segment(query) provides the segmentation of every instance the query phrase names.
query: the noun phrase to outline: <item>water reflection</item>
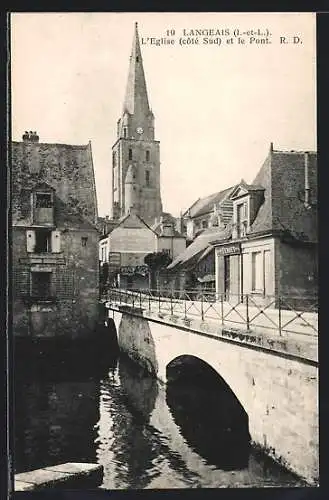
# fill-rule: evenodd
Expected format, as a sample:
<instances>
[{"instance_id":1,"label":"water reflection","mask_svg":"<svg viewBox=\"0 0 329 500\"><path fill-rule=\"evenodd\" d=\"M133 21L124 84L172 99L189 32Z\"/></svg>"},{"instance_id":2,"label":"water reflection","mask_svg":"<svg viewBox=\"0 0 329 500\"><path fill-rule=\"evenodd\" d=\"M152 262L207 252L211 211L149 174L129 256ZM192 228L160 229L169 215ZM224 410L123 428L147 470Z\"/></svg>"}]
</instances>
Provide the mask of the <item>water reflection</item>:
<instances>
[{"instance_id":1,"label":"water reflection","mask_svg":"<svg viewBox=\"0 0 329 500\"><path fill-rule=\"evenodd\" d=\"M250 448L250 437L248 429L248 416L233 393L223 380L213 369L197 358L190 356L181 356L169 365L167 372L168 381L166 395L166 401L173 417L188 445L209 463L223 470L237 470L246 468L248 464Z\"/></svg>"},{"instance_id":2,"label":"water reflection","mask_svg":"<svg viewBox=\"0 0 329 500\"><path fill-rule=\"evenodd\" d=\"M126 358L123 362L119 362L117 371L118 385L115 384L115 377L105 380L102 385L102 407L111 415L111 427L106 429L114 436L110 443L104 440L104 429L100 428L100 446L99 455L101 462L103 457L109 450L109 443L112 458L115 487L123 488L128 487L137 489L146 487L153 476L159 474L154 465L159 453L156 439L148 427L150 416L155 404L158 389L156 380L134 365Z\"/></svg>"},{"instance_id":3,"label":"water reflection","mask_svg":"<svg viewBox=\"0 0 329 500\"><path fill-rule=\"evenodd\" d=\"M15 470L19 472L68 461L84 461L101 463L104 467L104 489L229 487L296 484L295 479L270 461L256 455L249 448L248 417L222 379L194 360L181 358L168 367L168 385L166 389L153 378L125 358L117 360L115 356L105 372L96 372L86 366L76 369L70 365L54 364L50 370L45 366L34 369L16 363L15 400Z\"/></svg>"},{"instance_id":4,"label":"water reflection","mask_svg":"<svg viewBox=\"0 0 329 500\"><path fill-rule=\"evenodd\" d=\"M36 469L44 466L73 461L79 462L83 461L96 462L95 436L96 437L94 426L99 421L99 380L93 376L83 378L80 372L76 381L71 369L71 380L64 380L60 369L62 365L58 365L57 371L44 371L41 380L36 380L23 369L16 378L14 389L15 419L15 450L14 455L15 471L19 472Z\"/></svg>"}]
</instances>

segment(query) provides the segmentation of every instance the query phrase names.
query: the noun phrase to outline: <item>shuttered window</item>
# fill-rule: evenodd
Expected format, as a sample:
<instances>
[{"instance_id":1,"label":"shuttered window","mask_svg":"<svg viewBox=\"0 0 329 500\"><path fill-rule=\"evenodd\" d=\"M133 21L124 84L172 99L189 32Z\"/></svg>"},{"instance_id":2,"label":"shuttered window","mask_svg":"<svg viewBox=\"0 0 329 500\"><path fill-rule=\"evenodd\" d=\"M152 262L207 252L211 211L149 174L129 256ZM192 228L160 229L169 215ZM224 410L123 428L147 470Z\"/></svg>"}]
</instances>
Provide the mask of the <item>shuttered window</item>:
<instances>
[{"instance_id":1,"label":"shuttered window","mask_svg":"<svg viewBox=\"0 0 329 500\"><path fill-rule=\"evenodd\" d=\"M35 236L35 231L33 230L27 230L26 234L27 246L27 252L32 253L30 252L34 252L35 245L36 241Z\"/></svg>"},{"instance_id":2,"label":"shuttered window","mask_svg":"<svg viewBox=\"0 0 329 500\"><path fill-rule=\"evenodd\" d=\"M35 230L26 230L26 237L27 253L59 253L61 250L61 235L60 231L52 231L41 229Z\"/></svg>"},{"instance_id":3,"label":"shuttered window","mask_svg":"<svg viewBox=\"0 0 329 500\"><path fill-rule=\"evenodd\" d=\"M51 236L51 249L52 253L59 253L61 250L61 236L60 231L52 231Z\"/></svg>"}]
</instances>

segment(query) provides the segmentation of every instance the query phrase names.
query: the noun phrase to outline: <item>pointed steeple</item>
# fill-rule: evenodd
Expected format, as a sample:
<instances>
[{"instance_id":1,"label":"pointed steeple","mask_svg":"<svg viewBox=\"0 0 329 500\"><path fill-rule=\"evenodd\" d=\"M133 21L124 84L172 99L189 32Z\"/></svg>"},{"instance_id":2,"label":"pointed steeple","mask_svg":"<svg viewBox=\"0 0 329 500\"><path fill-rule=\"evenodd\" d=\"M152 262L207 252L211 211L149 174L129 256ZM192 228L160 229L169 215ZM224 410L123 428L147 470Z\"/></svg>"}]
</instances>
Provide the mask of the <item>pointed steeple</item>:
<instances>
[{"instance_id":1,"label":"pointed steeple","mask_svg":"<svg viewBox=\"0 0 329 500\"><path fill-rule=\"evenodd\" d=\"M136 21L135 26L132 48L130 59L128 78L124 103L123 112L128 111L131 115L140 116L146 116L150 111L145 78L138 31L138 25Z\"/></svg>"}]
</instances>

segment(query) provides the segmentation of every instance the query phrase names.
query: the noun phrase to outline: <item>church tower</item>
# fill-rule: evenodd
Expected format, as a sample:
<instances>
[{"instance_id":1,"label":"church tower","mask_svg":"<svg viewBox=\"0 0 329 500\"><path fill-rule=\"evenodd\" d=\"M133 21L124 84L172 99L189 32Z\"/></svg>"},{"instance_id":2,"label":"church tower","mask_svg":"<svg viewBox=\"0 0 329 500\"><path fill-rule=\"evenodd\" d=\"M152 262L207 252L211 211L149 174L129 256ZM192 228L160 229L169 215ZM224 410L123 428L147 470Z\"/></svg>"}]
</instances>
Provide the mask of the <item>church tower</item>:
<instances>
[{"instance_id":1,"label":"church tower","mask_svg":"<svg viewBox=\"0 0 329 500\"><path fill-rule=\"evenodd\" d=\"M112 198L113 202L112 213L113 218L119 218L133 211L151 225L155 218L162 214L162 207L160 187L160 160L159 141L154 140L154 116L150 108L149 103L139 40L137 22L135 27L131 54L130 58L128 78L122 114L117 123L117 138L112 148Z\"/></svg>"}]
</instances>

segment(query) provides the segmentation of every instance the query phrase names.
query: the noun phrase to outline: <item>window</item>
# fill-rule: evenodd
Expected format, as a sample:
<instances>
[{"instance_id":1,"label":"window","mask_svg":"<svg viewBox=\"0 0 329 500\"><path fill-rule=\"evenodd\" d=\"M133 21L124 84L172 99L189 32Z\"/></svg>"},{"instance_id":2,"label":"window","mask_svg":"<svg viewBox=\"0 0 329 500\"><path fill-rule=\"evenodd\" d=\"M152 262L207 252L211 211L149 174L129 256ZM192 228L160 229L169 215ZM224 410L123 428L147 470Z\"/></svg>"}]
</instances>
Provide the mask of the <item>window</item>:
<instances>
[{"instance_id":1,"label":"window","mask_svg":"<svg viewBox=\"0 0 329 500\"><path fill-rule=\"evenodd\" d=\"M247 220L247 206L246 202L237 205L237 236L238 238L246 236Z\"/></svg>"},{"instance_id":2,"label":"window","mask_svg":"<svg viewBox=\"0 0 329 500\"><path fill-rule=\"evenodd\" d=\"M57 253L61 253L61 234L59 230L52 231L44 229L40 229L36 230L26 230L26 248L28 253L50 253L48 252Z\"/></svg>"},{"instance_id":3,"label":"window","mask_svg":"<svg viewBox=\"0 0 329 500\"><path fill-rule=\"evenodd\" d=\"M116 165L116 154L115 150L112 154L113 169Z\"/></svg>"},{"instance_id":4,"label":"window","mask_svg":"<svg viewBox=\"0 0 329 500\"><path fill-rule=\"evenodd\" d=\"M124 127L124 131L123 129L124 133L124 138L128 137L127 136L127 127Z\"/></svg>"},{"instance_id":5,"label":"window","mask_svg":"<svg viewBox=\"0 0 329 500\"><path fill-rule=\"evenodd\" d=\"M150 152L148 149L146 152L146 161L148 162L150 159Z\"/></svg>"},{"instance_id":6,"label":"window","mask_svg":"<svg viewBox=\"0 0 329 500\"><path fill-rule=\"evenodd\" d=\"M47 253L51 252L51 231L43 230L36 230L35 233L35 243L34 252L37 253Z\"/></svg>"},{"instance_id":7,"label":"window","mask_svg":"<svg viewBox=\"0 0 329 500\"><path fill-rule=\"evenodd\" d=\"M43 299L49 298L51 295L51 272L31 272L31 293L32 297Z\"/></svg>"},{"instance_id":8,"label":"window","mask_svg":"<svg viewBox=\"0 0 329 500\"><path fill-rule=\"evenodd\" d=\"M128 159L131 160L132 160L132 150L133 149L129 148L128 155Z\"/></svg>"},{"instance_id":9,"label":"window","mask_svg":"<svg viewBox=\"0 0 329 500\"><path fill-rule=\"evenodd\" d=\"M87 245L88 237L81 237L81 243L83 247L86 247Z\"/></svg>"},{"instance_id":10,"label":"window","mask_svg":"<svg viewBox=\"0 0 329 500\"><path fill-rule=\"evenodd\" d=\"M204 220L202 222L202 228L207 228L207 222L208 221Z\"/></svg>"},{"instance_id":11,"label":"window","mask_svg":"<svg viewBox=\"0 0 329 500\"><path fill-rule=\"evenodd\" d=\"M145 172L145 178L146 186L150 186L150 173L147 169Z\"/></svg>"},{"instance_id":12,"label":"window","mask_svg":"<svg viewBox=\"0 0 329 500\"><path fill-rule=\"evenodd\" d=\"M263 261L263 253L259 251L257 252L253 252L252 255L252 283L251 290L254 291L260 291L262 292L264 288L264 284Z\"/></svg>"},{"instance_id":13,"label":"window","mask_svg":"<svg viewBox=\"0 0 329 500\"><path fill-rule=\"evenodd\" d=\"M52 200L52 196L51 193L36 193L36 208L52 208L53 204Z\"/></svg>"},{"instance_id":14,"label":"window","mask_svg":"<svg viewBox=\"0 0 329 500\"><path fill-rule=\"evenodd\" d=\"M114 190L118 189L118 170L116 167L113 172L113 188Z\"/></svg>"},{"instance_id":15,"label":"window","mask_svg":"<svg viewBox=\"0 0 329 500\"><path fill-rule=\"evenodd\" d=\"M49 192L34 192L34 205L33 220L35 224L42 225L53 225L54 221L53 219L54 213L53 193Z\"/></svg>"}]
</instances>

